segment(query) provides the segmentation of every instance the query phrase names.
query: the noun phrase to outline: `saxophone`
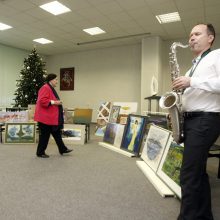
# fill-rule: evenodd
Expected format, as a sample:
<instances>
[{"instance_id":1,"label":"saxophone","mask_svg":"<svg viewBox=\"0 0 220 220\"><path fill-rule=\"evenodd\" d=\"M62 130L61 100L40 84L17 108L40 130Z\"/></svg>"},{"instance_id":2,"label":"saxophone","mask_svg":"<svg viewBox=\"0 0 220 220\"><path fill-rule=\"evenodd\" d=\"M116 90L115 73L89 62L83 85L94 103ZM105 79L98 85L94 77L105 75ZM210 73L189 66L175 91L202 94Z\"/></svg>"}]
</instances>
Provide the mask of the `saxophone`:
<instances>
[{"instance_id":1,"label":"saxophone","mask_svg":"<svg viewBox=\"0 0 220 220\"><path fill-rule=\"evenodd\" d=\"M167 109L169 113L170 121L172 126L173 138L176 143L182 143L184 138L183 129L183 120L184 122L182 111L182 96L183 90L172 90L174 91L168 92L160 98L159 104L162 109ZM187 45L183 45L183 44L179 42L175 42L171 45L170 50L171 48L171 52L169 55L169 60L171 72L171 78L172 82L178 77L180 76L180 72L178 62L177 63L176 49L177 47L186 48L189 46Z\"/></svg>"}]
</instances>

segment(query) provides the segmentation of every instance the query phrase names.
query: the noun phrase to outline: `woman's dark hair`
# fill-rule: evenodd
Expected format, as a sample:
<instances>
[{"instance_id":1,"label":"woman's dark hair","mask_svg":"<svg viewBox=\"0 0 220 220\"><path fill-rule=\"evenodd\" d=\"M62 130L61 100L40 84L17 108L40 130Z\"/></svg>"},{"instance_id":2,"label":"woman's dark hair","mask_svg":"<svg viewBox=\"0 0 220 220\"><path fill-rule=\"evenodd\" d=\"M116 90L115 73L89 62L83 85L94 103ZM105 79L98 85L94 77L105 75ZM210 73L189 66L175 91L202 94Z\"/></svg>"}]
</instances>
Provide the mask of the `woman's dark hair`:
<instances>
[{"instance_id":1,"label":"woman's dark hair","mask_svg":"<svg viewBox=\"0 0 220 220\"><path fill-rule=\"evenodd\" d=\"M46 78L46 82L48 82L56 78L57 76L57 75L53 73L49 73L51 74L48 74Z\"/></svg>"}]
</instances>

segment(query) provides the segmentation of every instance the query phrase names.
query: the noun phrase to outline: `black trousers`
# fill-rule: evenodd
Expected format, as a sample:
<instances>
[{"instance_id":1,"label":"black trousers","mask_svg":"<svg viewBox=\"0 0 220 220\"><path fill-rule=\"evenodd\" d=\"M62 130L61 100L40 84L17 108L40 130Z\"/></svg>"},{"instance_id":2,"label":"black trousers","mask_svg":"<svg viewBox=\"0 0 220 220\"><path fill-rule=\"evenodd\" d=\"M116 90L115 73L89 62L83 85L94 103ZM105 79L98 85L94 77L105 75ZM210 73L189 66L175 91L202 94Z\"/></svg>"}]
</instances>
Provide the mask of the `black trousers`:
<instances>
[{"instance_id":1,"label":"black trousers","mask_svg":"<svg viewBox=\"0 0 220 220\"><path fill-rule=\"evenodd\" d=\"M184 118L184 131L185 135L184 146L183 161L180 174L180 183L182 192L182 196L180 214L178 220L213 220L213 217L211 207L211 193L208 174L207 175L206 169L209 150L214 143L218 137L220 133L220 116L216 115L200 115L202 116L188 117Z\"/></svg>"},{"instance_id":2,"label":"black trousers","mask_svg":"<svg viewBox=\"0 0 220 220\"><path fill-rule=\"evenodd\" d=\"M64 143L62 139L61 133L61 129L54 129L54 126L47 125L42 123L39 123L39 141L36 154L39 155L45 154L45 151L47 147L49 141L50 135L51 133L54 138L57 145L60 153L64 153L63 152L68 149L67 148Z\"/></svg>"}]
</instances>

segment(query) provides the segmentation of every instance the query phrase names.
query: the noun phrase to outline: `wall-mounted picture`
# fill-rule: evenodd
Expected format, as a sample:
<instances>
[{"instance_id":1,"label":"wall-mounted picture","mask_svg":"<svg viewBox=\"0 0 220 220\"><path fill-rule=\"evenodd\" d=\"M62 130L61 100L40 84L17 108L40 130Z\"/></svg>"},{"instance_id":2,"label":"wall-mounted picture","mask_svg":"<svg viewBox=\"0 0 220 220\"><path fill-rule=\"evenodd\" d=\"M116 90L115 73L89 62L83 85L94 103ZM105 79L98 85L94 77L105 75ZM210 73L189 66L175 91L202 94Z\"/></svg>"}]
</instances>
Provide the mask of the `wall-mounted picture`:
<instances>
[{"instance_id":1,"label":"wall-mounted picture","mask_svg":"<svg viewBox=\"0 0 220 220\"><path fill-rule=\"evenodd\" d=\"M36 141L36 123L32 122L34 123L6 123L5 126L6 126L5 133L5 143L12 144L18 144L31 143L35 143Z\"/></svg>"},{"instance_id":2,"label":"wall-mounted picture","mask_svg":"<svg viewBox=\"0 0 220 220\"><path fill-rule=\"evenodd\" d=\"M179 176L180 178L180 170L182 162L183 153L184 147L183 145L179 145L172 141L166 148L157 172L158 175L170 188L179 198L181 198L181 194L180 181Z\"/></svg>"},{"instance_id":3,"label":"wall-mounted picture","mask_svg":"<svg viewBox=\"0 0 220 220\"><path fill-rule=\"evenodd\" d=\"M140 148L143 136L143 133L147 119L147 117L146 116L134 115L129 115L125 129L121 146L121 150L122 149L126 150L136 155L137 157L139 154Z\"/></svg>"},{"instance_id":4,"label":"wall-mounted picture","mask_svg":"<svg viewBox=\"0 0 220 220\"><path fill-rule=\"evenodd\" d=\"M114 142L117 130L117 124L113 123L107 123L107 124L104 136L103 141L104 142L108 143L112 145L114 144Z\"/></svg>"},{"instance_id":5,"label":"wall-mounted picture","mask_svg":"<svg viewBox=\"0 0 220 220\"><path fill-rule=\"evenodd\" d=\"M110 123L117 123L117 120L119 115L120 109L122 107L113 105L111 109L109 120Z\"/></svg>"},{"instance_id":6,"label":"wall-mounted picture","mask_svg":"<svg viewBox=\"0 0 220 220\"><path fill-rule=\"evenodd\" d=\"M69 67L71 68L61 68L60 71L60 90L68 91L69 90L74 90L74 67Z\"/></svg>"},{"instance_id":7,"label":"wall-mounted picture","mask_svg":"<svg viewBox=\"0 0 220 220\"><path fill-rule=\"evenodd\" d=\"M142 152L141 157L151 169L155 172L156 172L158 168L162 157L164 152L164 150L170 139L170 133L169 131L154 125L151 125L149 130L145 144Z\"/></svg>"}]
</instances>

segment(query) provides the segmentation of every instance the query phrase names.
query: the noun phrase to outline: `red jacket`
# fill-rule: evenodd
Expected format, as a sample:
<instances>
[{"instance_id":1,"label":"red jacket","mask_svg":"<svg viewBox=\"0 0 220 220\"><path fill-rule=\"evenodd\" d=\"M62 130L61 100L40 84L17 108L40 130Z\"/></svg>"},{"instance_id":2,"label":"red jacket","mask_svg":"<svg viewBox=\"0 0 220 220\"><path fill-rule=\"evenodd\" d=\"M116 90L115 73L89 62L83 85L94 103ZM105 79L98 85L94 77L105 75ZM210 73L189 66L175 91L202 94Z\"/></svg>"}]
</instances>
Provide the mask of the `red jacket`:
<instances>
[{"instance_id":1,"label":"red jacket","mask_svg":"<svg viewBox=\"0 0 220 220\"><path fill-rule=\"evenodd\" d=\"M58 125L58 122L59 110L57 105L51 105L50 102L52 100L57 100L57 99L54 95L49 85L48 84L44 84L40 89L38 93L38 97L35 110L34 120L48 125Z\"/></svg>"}]
</instances>

